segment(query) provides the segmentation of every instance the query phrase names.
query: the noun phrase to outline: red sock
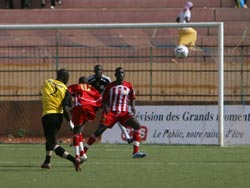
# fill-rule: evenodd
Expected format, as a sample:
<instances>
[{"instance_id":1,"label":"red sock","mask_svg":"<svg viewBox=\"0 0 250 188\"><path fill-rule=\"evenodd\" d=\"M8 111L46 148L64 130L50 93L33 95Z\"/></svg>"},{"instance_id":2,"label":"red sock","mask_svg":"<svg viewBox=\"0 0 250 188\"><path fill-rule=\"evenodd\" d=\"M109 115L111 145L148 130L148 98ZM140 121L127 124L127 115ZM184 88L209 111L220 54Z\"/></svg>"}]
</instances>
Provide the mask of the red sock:
<instances>
[{"instance_id":1,"label":"red sock","mask_svg":"<svg viewBox=\"0 0 250 188\"><path fill-rule=\"evenodd\" d=\"M84 147L84 153L87 153L87 151L91 145L95 143L96 139L97 139L95 135L91 135L91 137L89 137L89 138L86 145Z\"/></svg>"},{"instance_id":2,"label":"red sock","mask_svg":"<svg viewBox=\"0 0 250 188\"><path fill-rule=\"evenodd\" d=\"M134 144L133 153L137 153L139 151L140 139L140 130L134 130L133 132L133 136Z\"/></svg>"},{"instance_id":3,"label":"red sock","mask_svg":"<svg viewBox=\"0 0 250 188\"><path fill-rule=\"evenodd\" d=\"M79 148L79 136L77 133L75 136L74 134L73 140L73 144L75 148L75 158L79 158L80 157Z\"/></svg>"},{"instance_id":4,"label":"red sock","mask_svg":"<svg viewBox=\"0 0 250 188\"><path fill-rule=\"evenodd\" d=\"M81 134L80 132L79 137L79 143L80 155L81 157L84 153L83 140L82 132Z\"/></svg>"}]
</instances>

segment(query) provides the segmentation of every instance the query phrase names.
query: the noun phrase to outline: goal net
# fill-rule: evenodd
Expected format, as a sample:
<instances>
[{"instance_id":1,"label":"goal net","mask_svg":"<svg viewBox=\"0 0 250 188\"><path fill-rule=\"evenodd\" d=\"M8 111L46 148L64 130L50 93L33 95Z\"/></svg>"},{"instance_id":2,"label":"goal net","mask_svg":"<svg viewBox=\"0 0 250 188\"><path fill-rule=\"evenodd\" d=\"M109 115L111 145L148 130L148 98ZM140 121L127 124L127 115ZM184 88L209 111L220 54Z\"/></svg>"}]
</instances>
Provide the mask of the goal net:
<instances>
[{"instance_id":1,"label":"goal net","mask_svg":"<svg viewBox=\"0 0 250 188\"><path fill-rule=\"evenodd\" d=\"M233 48L225 48L225 59L229 61L224 63L224 35L223 23L190 23L186 24L168 23L114 24L63 24L29 25L0 25L1 40L0 49L0 55L1 87L0 92L1 106L0 110L1 124L0 136L9 142L22 138L34 143L36 138L40 138L43 142L43 135L41 123L41 96L40 92L43 81L49 78L55 78L56 69L65 68L70 71L70 78L69 85L77 83L79 76L88 76L93 74L93 69L96 64L101 64L104 69L104 74L110 76L114 80L114 69L119 66L123 67L126 72L126 79L132 82L136 91L138 111L136 116L142 123L145 128L145 142L151 143L180 144L218 144L222 146L226 144L248 144L244 128L238 129L239 125L229 118L236 118L244 125L247 115L242 101L247 101L244 94L244 78L238 79L241 63L232 62L235 57L231 51L239 52ZM198 44L200 50L189 50L189 56L184 59L179 59L175 62L174 52L178 39L178 28L193 27L198 31ZM92 123L88 123L85 127L84 134L87 138L91 134L98 124L98 119ZM64 141L69 141L71 133L67 130L67 126L63 126L59 136ZM230 106L228 112L224 106L225 87L227 100ZM210 36L204 34L209 28ZM230 71L224 72L224 65ZM234 136L243 138L234 140ZM224 119L224 109L227 113Z\"/></svg>"}]
</instances>

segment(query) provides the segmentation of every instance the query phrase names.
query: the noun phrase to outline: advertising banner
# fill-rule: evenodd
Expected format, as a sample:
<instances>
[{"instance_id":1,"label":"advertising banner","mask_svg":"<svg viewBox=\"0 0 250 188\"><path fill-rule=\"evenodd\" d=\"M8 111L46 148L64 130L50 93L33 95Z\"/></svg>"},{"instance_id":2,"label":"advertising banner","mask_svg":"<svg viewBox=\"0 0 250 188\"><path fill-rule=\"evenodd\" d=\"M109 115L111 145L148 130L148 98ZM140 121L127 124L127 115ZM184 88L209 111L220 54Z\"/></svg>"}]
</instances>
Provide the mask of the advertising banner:
<instances>
[{"instance_id":1,"label":"advertising banner","mask_svg":"<svg viewBox=\"0 0 250 188\"><path fill-rule=\"evenodd\" d=\"M219 144L218 108L215 104L210 106L137 106L136 108L137 112L135 116L138 119L142 126L141 131L142 143L159 144ZM250 144L250 106L236 105L226 105L224 111L224 141L226 145L235 145ZM105 131L101 141L104 143L125 143L126 139L118 125L114 125L114 127ZM130 129L127 129L130 135L132 136L134 130Z\"/></svg>"}]
</instances>

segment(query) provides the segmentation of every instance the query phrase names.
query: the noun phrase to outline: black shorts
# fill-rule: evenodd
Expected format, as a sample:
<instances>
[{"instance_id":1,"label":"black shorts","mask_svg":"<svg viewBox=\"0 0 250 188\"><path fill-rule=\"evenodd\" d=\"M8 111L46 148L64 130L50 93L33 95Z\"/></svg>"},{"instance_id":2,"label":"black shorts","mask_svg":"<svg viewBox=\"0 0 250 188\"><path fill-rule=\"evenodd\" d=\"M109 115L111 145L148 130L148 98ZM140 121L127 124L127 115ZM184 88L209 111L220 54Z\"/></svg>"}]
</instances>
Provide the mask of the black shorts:
<instances>
[{"instance_id":1,"label":"black shorts","mask_svg":"<svg viewBox=\"0 0 250 188\"><path fill-rule=\"evenodd\" d=\"M42 120L43 127L45 138L46 136L46 139L50 138L55 137L60 129L61 126L63 121L63 114L48 114L44 116L43 115Z\"/></svg>"}]
</instances>

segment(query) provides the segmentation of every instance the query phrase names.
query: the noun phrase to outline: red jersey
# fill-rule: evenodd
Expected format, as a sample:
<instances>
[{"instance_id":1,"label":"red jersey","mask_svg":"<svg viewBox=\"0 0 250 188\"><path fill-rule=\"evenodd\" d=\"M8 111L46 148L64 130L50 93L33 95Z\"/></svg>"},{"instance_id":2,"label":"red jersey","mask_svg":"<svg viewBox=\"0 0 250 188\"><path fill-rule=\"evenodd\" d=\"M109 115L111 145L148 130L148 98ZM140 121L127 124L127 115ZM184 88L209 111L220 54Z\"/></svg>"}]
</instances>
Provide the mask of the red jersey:
<instances>
[{"instance_id":1,"label":"red jersey","mask_svg":"<svg viewBox=\"0 0 250 188\"><path fill-rule=\"evenodd\" d=\"M114 82L108 84L105 89L103 95L103 101L109 101L109 110L112 111L116 111L120 112L124 111L128 111L128 104L130 100L135 99L135 95L133 87L131 83L126 81L122 81L124 82L120 85L116 85L118 84L114 81Z\"/></svg>"},{"instance_id":2,"label":"red jersey","mask_svg":"<svg viewBox=\"0 0 250 188\"><path fill-rule=\"evenodd\" d=\"M72 114L72 122L73 122L75 126L80 126L84 124L88 121L92 121L95 119L96 115L96 107L100 107L102 103L101 98L101 96L98 90L97 90L92 86L88 84L76 84L68 87L68 91L71 93L74 98L74 104L71 112Z\"/></svg>"},{"instance_id":3,"label":"red jersey","mask_svg":"<svg viewBox=\"0 0 250 188\"><path fill-rule=\"evenodd\" d=\"M97 90L92 86L88 84L75 84L68 87L68 91L71 93L74 98L74 106L78 106L89 105L95 107L100 107L101 105L101 96L98 90Z\"/></svg>"}]
</instances>

